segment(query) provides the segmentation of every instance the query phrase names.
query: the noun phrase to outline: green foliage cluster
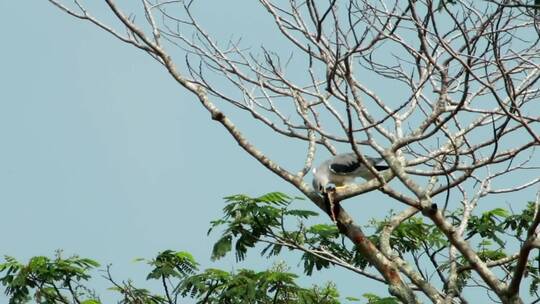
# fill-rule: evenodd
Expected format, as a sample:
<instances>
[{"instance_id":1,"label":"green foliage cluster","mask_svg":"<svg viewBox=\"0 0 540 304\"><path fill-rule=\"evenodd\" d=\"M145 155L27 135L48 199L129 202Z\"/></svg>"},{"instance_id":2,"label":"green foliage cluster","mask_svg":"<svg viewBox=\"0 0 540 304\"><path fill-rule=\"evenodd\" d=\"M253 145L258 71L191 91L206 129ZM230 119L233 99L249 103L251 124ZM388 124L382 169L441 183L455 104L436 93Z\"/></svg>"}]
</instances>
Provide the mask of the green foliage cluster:
<instances>
[{"instance_id":1,"label":"green foliage cluster","mask_svg":"<svg viewBox=\"0 0 540 304\"><path fill-rule=\"evenodd\" d=\"M30 290L34 289L33 297L36 303L71 303L67 300L71 295L78 303L91 304L98 303L93 294L81 284L90 278L88 271L100 265L96 261L89 259L75 256L65 259L61 257L61 252L57 252L56 256L53 260L43 256L32 257L26 265L19 263L14 257L5 256L5 262L0 264L0 273L5 274L0 278L0 282L6 287L5 293L10 296L10 304L23 303L29 302L32 299Z\"/></svg>"},{"instance_id":2,"label":"green foliage cluster","mask_svg":"<svg viewBox=\"0 0 540 304\"><path fill-rule=\"evenodd\" d=\"M222 236L216 243L212 251L212 259L218 259L224 256L231 251L233 238L235 240L235 250L236 258L239 262L244 259L248 248L254 247L261 238L270 235L274 235L275 230L280 230L285 231L284 226L284 218L287 216L292 216L304 219L319 215L315 212L304 210L290 210L286 207L295 199L284 194L277 192L272 192L259 197L253 198L246 195L238 195L230 196L225 198L227 205L223 208L224 215L222 218L211 222L211 226L208 233L212 232L217 227L226 226ZM278 245L274 247L271 253L276 255L280 253L282 247ZM287 237L298 239L302 236L297 233L289 233Z\"/></svg>"},{"instance_id":3,"label":"green foliage cluster","mask_svg":"<svg viewBox=\"0 0 540 304\"><path fill-rule=\"evenodd\" d=\"M156 294L147 289L139 288L130 280L118 282L112 277L109 266L102 272L112 286L108 289L119 294L121 298L118 303L167 304L177 303L181 298L193 298L199 303L232 304L236 303L273 304L298 303L303 304L340 304L338 291L333 283L305 288L296 283L297 275L290 272L284 264L278 264L268 270L258 271L243 269L231 272L213 268L201 270L194 257L187 252L167 250L160 253L153 260L135 259L152 267L146 279L159 281L163 287L161 293ZM248 250L256 246L267 236L272 236L274 241L264 243L262 254L268 256L278 255L283 248L291 248L292 244L323 248L363 268L368 264L354 249L345 249L337 228L333 225L319 224L305 226L302 221L318 215L316 212L289 208L290 203L295 199L282 193L275 192L254 198L244 195L236 195L225 198L227 204L222 218L212 222L209 232L217 228L224 228L223 236L215 243L212 253L213 259L219 259L234 249L238 260L244 259ZM10 298L10 304L27 303L33 299L38 303L62 303L101 304L100 299L94 292L81 283L91 278L91 272L100 265L92 260L75 256L65 259L58 253L55 259L44 257L34 257L25 265L10 257L5 257L5 261L0 264L0 281L5 287L5 292ZM311 275L314 270L330 267L332 263L322 256L305 251L303 256L305 272ZM349 296L348 301L378 304L390 304L397 303L394 298L383 298L367 293L362 300ZM300 222L300 230L286 230L286 218L295 219Z\"/></svg>"},{"instance_id":4,"label":"green foliage cluster","mask_svg":"<svg viewBox=\"0 0 540 304\"><path fill-rule=\"evenodd\" d=\"M390 237L390 246L396 251L402 253L417 253L429 248L439 248L448 246L448 242L444 235L433 225L425 223L422 217L412 217L403 222L393 230L393 232ZM387 226L389 218L385 219L387 220L381 221L371 220L371 226L376 228L375 233L370 238L375 244L379 244L379 236L383 229Z\"/></svg>"},{"instance_id":5,"label":"green foliage cluster","mask_svg":"<svg viewBox=\"0 0 540 304\"><path fill-rule=\"evenodd\" d=\"M368 300L367 304L396 304L398 303L394 297L387 297L383 298L371 293L367 293L362 296Z\"/></svg>"},{"instance_id":6,"label":"green foliage cluster","mask_svg":"<svg viewBox=\"0 0 540 304\"><path fill-rule=\"evenodd\" d=\"M213 248L212 257L216 259L224 256L234 248L237 260L243 260L248 250L258 244L267 244L261 249L261 254L268 257L280 254L283 248L296 249L303 251L302 259L305 273L310 276L314 270L319 270L333 266L327 257L331 255L355 266L364 269L367 265L367 260L361 256L355 248L346 246L343 239L335 225L323 224L318 224L307 226L304 221L318 215L318 213L309 210L289 209L290 204L297 198L290 197L282 193L275 192L254 198L244 195L230 196L226 198L227 205L223 208L224 216L220 219L211 222L210 232L218 227L223 227L222 235ZM287 227L290 222L299 222L298 226L291 229Z\"/></svg>"},{"instance_id":7,"label":"green foliage cluster","mask_svg":"<svg viewBox=\"0 0 540 304\"><path fill-rule=\"evenodd\" d=\"M339 295L334 285L330 283L322 286L314 286L310 288L302 288L295 282L297 275L290 273L284 265L279 264L268 270L258 272L246 269L242 269L236 272L229 272L217 269L208 269L199 272L198 265L192 255L186 252L177 252L167 249L152 260L137 259L146 262L152 267L147 277L148 280L160 280L163 284L163 295L154 294L146 289L135 287L132 281L117 283L111 276L108 268L106 277L113 286L109 289L120 294L121 300L117 303L164 304L178 303L178 299L187 297L196 299L198 303L232 304L236 303L273 304L295 303L306 304L339 304ZM4 262L0 264L0 271L3 275L0 281L6 287L5 292L10 298L10 304L29 303L33 299L38 303L48 304L61 303L101 304L100 298L80 283L91 278L90 271L99 265L95 261L75 256L65 259L58 255L54 260L43 257L34 257L25 265L10 257L6 257Z\"/></svg>"},{"instance_id":8,"label":"green foliage cluster","mask_svg":"<svg viewBox=\"0 0 540 304\"><path fill-rule=\"evenodd\" d=\"M290 204L296 199L281 193L271 193L264 196L253 198L245 195L227 196L223 217L213 222L209 232L219 227L224 231L213 249L213 258L219 258L234 250L237 260L244 260L248 249L259 248L262 255L269 256L280 254L283 248L302 251L302 260L305 274L310 275L315 271L336 266L344 266L362 271L370 266L367 260L356 250L355 246L342 237L335 225L323 224L306 225L307 220L318 215L315 211L291 209ZM508 258L507 242L517 241L521 244L525 241L526 233L534 214L534 205L531 201L521 213L513 214L503 208L496 208L471 217L465 229L465 238L475 244L479 257L486 262ZM424 222L423 216L414 216L404 221L394 229L390 237L390 246L400 257L417 265L428 263L434 268L431 273L422 273L426 279L439 271L449 271L449 259L442 253L450 247L446 236L433 224ZM458 289L461 290L472 278L471 268L465 258L458 256ZM380 245L380 233L388 225L393 213L383 221L373 220L366 226L366 231L373 231L370 240L376 245ZM528 266L529 287L531 295L536 295L540 281L538 269L531 260ZM458 210L448 216L456 227L460 224L463 214L463 210ZM515 265L514 259L497 267L503 268L509 275ZM291 229L289 223L299 223Z\"/></svg>"},{"instance_id":9,"label":"green foliage cluster","mask_svg":"<svg viewBox=\"0 0 540 304\"><path fill-rule=\"evenodd\" d=\"M240 304L245 303L289 303L312 304L318 303L329 304L339 304L338 299L339 295L333 285L327 284L322 287L302 288L295 283L296 275L288 272L278 265L269 270L258 272L246 269L242 269L236 273L232 274L218 269L209 269L184 281L179 288L183 296L190 296L198 299L204 303L236 303Z\"/></svg>"},{"instance_id":10,"label":"green foliage cluster","mask_svg":"<svg viewBox=\"0 0 540 304\"><path fill-rule=\"evenodd\" d=\"M281 254L283 249L296 250L302 253L300 260L305 274L310 275L315 271L336 266L340 266L363 274L371 268L369 264L352 243L342 237L335 225L317 223L311 224L318 213L313 211L291 208L291 203L297 199L276 191L259 197L240 195L226 197L222 218L212 221L208 234L218 229L222 232L212 251L212 259L220 259L233 251L238 261L244 260L249 250L258 250L265 258ZM278 264L268 270L258 271L243 269L232 272L212 268L201 270L194 257L188 252L165 250L152 260L138 259L150 265L151 269L147 276L147 280L158 280L163 290L158 294L137 286L130 280L119 283L113 279L109 266L104 271L104 276L113 286L109 289L121 295L120 303L134 303L169 304L178 303L178 299L191 298L200 303L225 304L244 303L265 304L292 303L309 304L313 303L328 304L340 303L336 287L330 283L321 286L301 287L296 283L297 275L290 272L284 264ZM91 277L91 272L99 266L96 261L75 256L63 259L59 251L54 259L40 256L32 258L26 265L11 257L5 257L5 261L0 264L0 281L10 299L10 304L25 303L33 300L38 303L61 303L100 304L99 297L84 285ZM475 245L480 258L487 262L508 259L507 242L514 239L523 244L527 237L527 232L535 211L532 202L520 214L514 214L499 208L472 215L465 230L466 239ZM449 262L442 252L450 246L446 238L433 224L424 222L423 216L414 216L404 221L394 229L390 237L390 247L402 258L420 265L425 258L431 263L434 269L432 273L421 273L426 278L433 277L433 273L448 271ZM458 289L464 288L474 277L465 258L458 256ZM380 245L380 236L394 214L381 221L371 220L365 230L373 232L369 238L376 245ZM540 281L539 269L532 264L540 265L540 258L536 258L528 264L529 289L531 294L537 294ZM369 293L363 295L363 299L348 297L347 301L377 304L393 304L398 302L394 297L380 297ZM509 275L515 266L515 260L510 259L497 267L503 268ZM448 216L456 227L460 222L463 212L459 210Z\"/></svg>"}]
</instances>

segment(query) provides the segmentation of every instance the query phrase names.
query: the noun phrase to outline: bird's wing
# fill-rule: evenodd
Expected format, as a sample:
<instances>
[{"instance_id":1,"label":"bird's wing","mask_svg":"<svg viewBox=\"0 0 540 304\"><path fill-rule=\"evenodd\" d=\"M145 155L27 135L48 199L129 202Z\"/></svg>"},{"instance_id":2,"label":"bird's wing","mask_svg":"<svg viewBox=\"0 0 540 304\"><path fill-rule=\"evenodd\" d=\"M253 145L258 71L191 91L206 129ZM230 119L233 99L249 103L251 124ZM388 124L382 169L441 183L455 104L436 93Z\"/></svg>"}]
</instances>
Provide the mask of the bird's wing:
<instances>
[{"instance_id":1,"label":"bird's wing","mask_svg":"<svg viewBox=\"0 0 540 304\"><path fill-rule=\"evenodd\" d=\"M356 154L352 153L348 153L344 154L339 154L332 158L329 165L330 170L334 173L344 175L349 175L356 171L360 166L361 164L358 160Z\"/></svg>"},{"instance_id":2,"label":"bird's wing","mask_svg":"<svg viewBox=\"0 0 540 304\"><path fill-rule=\"evenodd\" d=\"M361 162L359 162L357 155L354 153L347 153L345 154L338 154L330 161L329 168L333 173L341 175L354 175L361 166L363 166ZM378 172L379 171L388 169L388 166L384 165L379 165L379 163L383 162L383 158L376 158L366 157L366 160L370 162Z\"/></svg>"}]
</instances>

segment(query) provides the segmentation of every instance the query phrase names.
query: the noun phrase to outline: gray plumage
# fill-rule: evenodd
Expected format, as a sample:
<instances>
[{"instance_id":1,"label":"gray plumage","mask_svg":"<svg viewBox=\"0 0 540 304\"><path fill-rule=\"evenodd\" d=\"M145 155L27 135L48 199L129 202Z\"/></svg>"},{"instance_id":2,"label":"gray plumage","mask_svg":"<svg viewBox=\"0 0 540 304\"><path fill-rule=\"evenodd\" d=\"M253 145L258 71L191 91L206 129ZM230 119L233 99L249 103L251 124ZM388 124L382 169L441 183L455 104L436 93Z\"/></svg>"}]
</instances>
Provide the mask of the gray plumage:
<instances>
[{"instance_id":1,"label":"gray plumage","mask_svg":"<svg viewBox=\"0 0 540 304\"><path fill-rule=\"evenodd\" d=\"M347 153L343 154L338 154L322 163L319 167L313 169L313 189L321 193L325 192L329 185L333 185L337 187L341 187L350 184L354 184L354 180L359 177L369 180L375 177L367 167L359 161L357 155L354 153ZM375 170L380 171L385 170L389 168L384 162L382 158L365 157L368 162L373 166Z\"/></svg>"}]
</instances>

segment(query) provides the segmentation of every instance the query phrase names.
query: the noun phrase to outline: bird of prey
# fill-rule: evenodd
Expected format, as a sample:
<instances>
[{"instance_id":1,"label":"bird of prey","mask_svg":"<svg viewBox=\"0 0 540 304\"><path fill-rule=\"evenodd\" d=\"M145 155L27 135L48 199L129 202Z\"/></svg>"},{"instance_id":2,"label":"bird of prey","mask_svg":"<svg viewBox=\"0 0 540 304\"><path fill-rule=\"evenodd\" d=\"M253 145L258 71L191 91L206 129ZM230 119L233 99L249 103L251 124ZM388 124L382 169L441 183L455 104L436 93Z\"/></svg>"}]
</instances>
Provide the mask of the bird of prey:
<instances>
[{"instance_id":1,"label":"bird of prey","mask_svg":"<svg viewBox=\"0 0 540 304\"><path fill-rule=\"evenodd\" d=\"M314 190L320 193L325 193L327 188L332 185L336 187L342 187L350 184L354 184L354 180L359 177L369 180L375 177L367 167L360 161L355 153L346 153L344 154L338 154L322 163L319 167L313 169L313 180L312 182ZM373 167L376 171L382 171L389 168L384 162L383 158L364 157Z\"/></svg>"}]
</instances>

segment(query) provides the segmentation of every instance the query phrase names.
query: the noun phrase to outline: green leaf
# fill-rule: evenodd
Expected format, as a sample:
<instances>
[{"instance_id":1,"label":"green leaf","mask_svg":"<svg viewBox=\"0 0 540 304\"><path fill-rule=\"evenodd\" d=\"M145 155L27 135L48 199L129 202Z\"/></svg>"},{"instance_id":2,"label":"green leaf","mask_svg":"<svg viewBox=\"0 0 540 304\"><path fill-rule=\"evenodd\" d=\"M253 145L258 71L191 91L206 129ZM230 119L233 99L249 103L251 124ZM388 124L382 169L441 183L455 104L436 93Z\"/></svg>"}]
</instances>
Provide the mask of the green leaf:
<instances>
[{"instance_id":1,"label":"green leaf","mask_svg":"<svg viewBox=\"0 0 540 304\"><path fill-rule=\"evenodd\" d=\"M356 302L360 302L361 300L361 299L354 297L346 297L345 299L349 301Z\"/></svg>"},{"instance_id":2,"label":"green leaf","mask_svg":"<svg viewBox=\"0 0 540 304\"><path fill-rule=\"evenodd\" d=\"M211 257L212 260L216 260L221 258L225 256L227 253L231 251L232 247L232 236L230 235L225 235L216 242L213 247Z\"/></svg>"},{"instance_id":3,"label":"green leaf","mask_svg":"<svg viewBox=\"0 0 540 304\"><path fill-rule=\"evenodd\" d=\"M339 232L338 228L334 225L322 224L317 224L312 226L307 230L307 231L311 233L316 234L322 237L327 238L335 238L339 236Z\"/></svg>"},{"instance_id":4,"label":"green leaf","mask_svg":"<svg viewBox=\"0 0 540 304\"><path fill-rule=\"evenodd\" d=\"M502 208L497 208L487 212L494 216L503 217L501 218L508 217L510 215L508 211Z\"/></svg>"},{"instance_id":5,"label":"green leaf","mask_svg":"<svg viewBox=\"0 0 540 304\"><path fill-rule=\"evenodd\" d=\"M257 198L254 200L261 202L265 202L283 205L287 205L291 200L292 202L293 198L283 193L279 192L271 192Z\"/></svg>"},{"instance_id":6,"label":"green leaf","mask_svg":"<svg viewBox=\"0 0 540 304\"><path fill-rule=\"evenodd\" d=\"M158 255L155 259L148 263L154 267L151 272L148 274L147 279L157 279L174 277L180 278L194 273L197 269L198 264L190 253L181 251L179 252L175 252L171 250L166 250L158 254Z\"/></svg>"},{"instance_id":7,"label":"green leaf","mask_svg":"<svg viewBox=\"0 0 540 304\"><path fill-rule=\"evenodd\" d=\"M368 304L399 304L399 303L396 298L392 297L388 297L382 298L374 294L370 293L366 293L362 296L368 300Z\"/></svg>"},{"instance_id":8,"label":"green leaf","mask_svg":"<svg viewBox=\"0 0 540 304\"><path fill-rule=\"evenodd\" d=\"M507 256L502 249L496 250L491 250L486 249L478 251L478 255L481 260L486 261L493 261L501 259L506 257Z\"/></svg>"},{"instance_id":9,"label":"green leaf","mask_svg":"<svg viewBox=\"0 0 540 304\"><path fill-rule=\"evenodd\" d=\"M319 214L316 212L311 211L307 210L288 210L284 212L284 214L294 216L301 218L306 219L310 217L318 216Z\"/></svg>"}]
</instances>

